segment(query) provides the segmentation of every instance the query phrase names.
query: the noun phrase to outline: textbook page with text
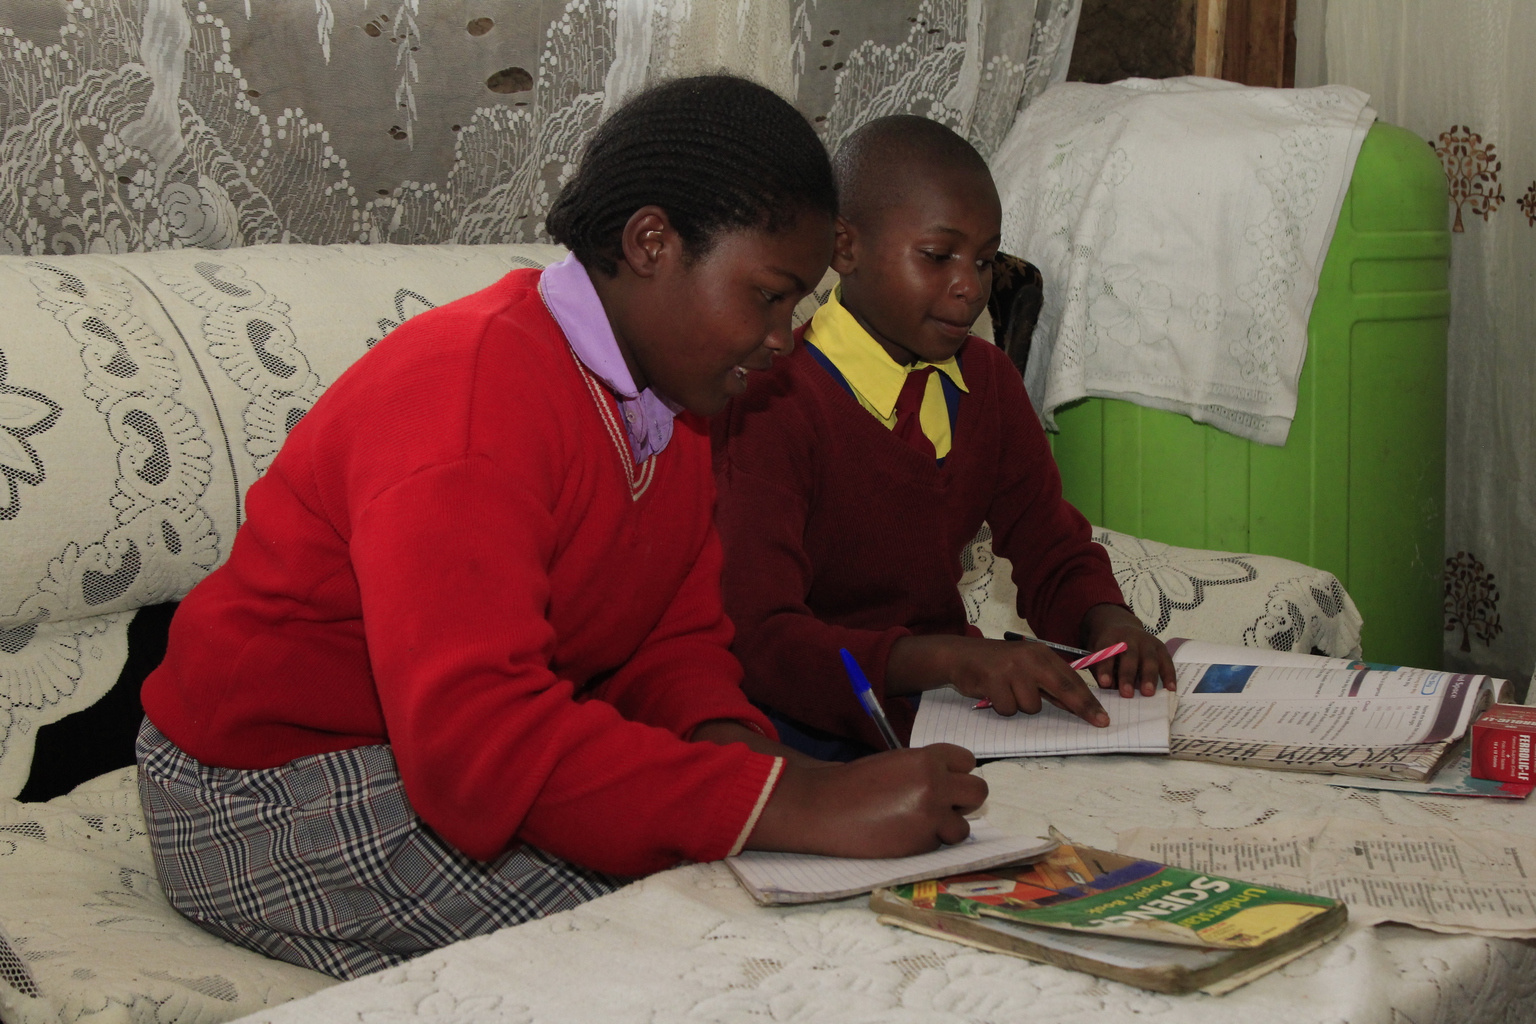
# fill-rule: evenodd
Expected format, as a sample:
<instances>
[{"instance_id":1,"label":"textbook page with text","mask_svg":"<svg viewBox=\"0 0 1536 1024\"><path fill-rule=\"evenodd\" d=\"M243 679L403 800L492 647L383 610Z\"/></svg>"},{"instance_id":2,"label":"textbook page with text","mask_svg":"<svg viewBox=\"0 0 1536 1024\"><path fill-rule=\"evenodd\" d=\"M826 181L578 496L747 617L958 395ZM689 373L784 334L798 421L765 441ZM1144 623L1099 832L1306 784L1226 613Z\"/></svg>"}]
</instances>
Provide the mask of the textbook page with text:
<instances>
[{"instance_id":1,"label":"textbook page with text","mask_svg":"<svg viewBox=\"0 0 1536 1024\"><path fill-rule=\"evenodd\" d=\"M1393 669L1186 663L1177 665L1179 700L1171 729L1170 752L1173 757L1242 765L1419 780L1428 779L1454 752L1476 714L1493 703L1502 680L1476 675L1404 668Z\"/></svg>"}]
</instances>

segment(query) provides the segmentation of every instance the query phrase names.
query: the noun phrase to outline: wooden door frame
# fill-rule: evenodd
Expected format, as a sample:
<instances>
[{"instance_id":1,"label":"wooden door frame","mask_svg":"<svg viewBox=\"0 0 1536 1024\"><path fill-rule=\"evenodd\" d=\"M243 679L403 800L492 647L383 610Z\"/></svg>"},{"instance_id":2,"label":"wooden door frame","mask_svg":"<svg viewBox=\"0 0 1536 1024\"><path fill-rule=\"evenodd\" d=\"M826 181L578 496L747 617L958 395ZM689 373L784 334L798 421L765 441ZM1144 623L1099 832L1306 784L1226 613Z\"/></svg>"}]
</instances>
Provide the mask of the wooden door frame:
<instances>
[{"instance_id":1,"label":"wooden door frame","mask_svg":"<svg viewBox=\"0 0 1536 1024\"><path fill-rule=\"evenodd\" d=\"M1220 78L1249 85L1290 88L1294 86L1296 0L1198 0L1195 51L1195 74Z\"/></svg>"}]
</instances>

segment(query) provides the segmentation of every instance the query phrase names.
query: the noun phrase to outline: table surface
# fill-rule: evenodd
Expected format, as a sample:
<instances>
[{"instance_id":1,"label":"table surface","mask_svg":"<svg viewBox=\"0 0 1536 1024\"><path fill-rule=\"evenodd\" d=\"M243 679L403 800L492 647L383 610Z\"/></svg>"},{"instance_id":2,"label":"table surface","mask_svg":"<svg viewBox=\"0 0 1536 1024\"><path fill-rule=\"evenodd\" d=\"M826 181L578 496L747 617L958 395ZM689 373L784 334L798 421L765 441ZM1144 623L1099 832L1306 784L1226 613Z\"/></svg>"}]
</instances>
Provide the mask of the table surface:
<instances>
[{"instance_id":1,"label":"table surface","mask_svg":"<svg viewBox=\"0 0 1536 1024\"><path fill-rule=\"evenodd\" d=\"M383 1022L415 1017L443 1021L587 1022L735 1022L971 1024L1143 1021L1150 1016L1181 1024L1345 1024L1422 1024L1536 1020L1536 943L1431 933L1401 926L1351 927L1340 939L1227 996L1168 996L1002 955L983 953L878 924L861 899L794 908L755 907L720 863L661 873L573 911L458 944L394 969L333 988L246 1019L277 1024L310 1020ZM1237 828L1263 823L1278 827L1332 816L1380 823L1491 828L1536 836L1536 805L1521 801L1419 796L1329 787L1317 776L1116 755L995 762L981 769L992 788L986 815L1005 830L1036 835L1048 823L1080 842L1113 850L1118 832L1138 826Z\"/></svg>"}]
</instances>

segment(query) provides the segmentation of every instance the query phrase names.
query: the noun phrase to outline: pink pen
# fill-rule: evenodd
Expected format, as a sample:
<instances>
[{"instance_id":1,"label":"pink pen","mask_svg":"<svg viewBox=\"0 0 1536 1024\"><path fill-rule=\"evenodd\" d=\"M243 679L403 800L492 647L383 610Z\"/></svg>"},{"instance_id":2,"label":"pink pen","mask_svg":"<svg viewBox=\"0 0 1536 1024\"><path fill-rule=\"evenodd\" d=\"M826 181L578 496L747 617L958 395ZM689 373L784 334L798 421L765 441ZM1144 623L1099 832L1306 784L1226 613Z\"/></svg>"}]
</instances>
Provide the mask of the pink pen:
<instances>
[{"instance_id":1,"label":"pink pen","mask_svg":"<svg viewBox=\"0 0 1536 1024\"><path fill-rule=\"evenodd\" d=\"M1087 655L1070 663L1069 667L1075 670L1083 669L1116 656L1127 650L1127 643L1119 642L1113 645ZM984 699L974 704L974 709L987 709L993 706L990 700Z\"/></svg>"}]
</instances>

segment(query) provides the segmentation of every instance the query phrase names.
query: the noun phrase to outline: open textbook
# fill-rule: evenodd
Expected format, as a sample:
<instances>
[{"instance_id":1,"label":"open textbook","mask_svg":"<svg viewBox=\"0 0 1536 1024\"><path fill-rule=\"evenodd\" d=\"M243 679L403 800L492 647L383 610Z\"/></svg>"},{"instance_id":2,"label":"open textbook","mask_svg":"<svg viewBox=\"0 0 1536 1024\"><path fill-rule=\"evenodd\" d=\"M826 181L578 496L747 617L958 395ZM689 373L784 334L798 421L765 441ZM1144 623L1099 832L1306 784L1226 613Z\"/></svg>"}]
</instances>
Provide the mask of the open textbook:
<instances>
[{"instance_id":1,"label":"open textbook","mask_svg":"<svg viewBox=\"0 0 1536 1024\"><path fill-rule=\"evenodd\" d=\"M1170 645L1178 673L1178 708L1171 727L1170 755L1176 758L1390 779L1425 781L1458 752L1473 717L1498 699L1505 682L1490 677L1419 669L1369 666L1365 663L1187 642Z\"/></svg>"},{"instance_id":2,"label":"open textbook","mask_svg":"<svg viewBox=\"0 0 1536 1024\"><path fill-rule=\"evenodd\" d=\"M948 689L924 694L913 729L912 744L953 742L984 758L1096 753L1167 753L1174 757L1250 766L1423 781L1456 753L1473 717L1496 699L1503 681L1483 676L1369 665L1363 662L1175 639L1168 644L1178 675L1177 700L1162 690L1154 697L1121 698L1112 691L1099 691L1112 724L1100 730L1049 704L1037 715L1001 716Z\"/></svg>"}]
</instances>

